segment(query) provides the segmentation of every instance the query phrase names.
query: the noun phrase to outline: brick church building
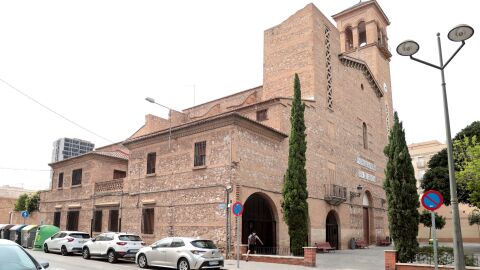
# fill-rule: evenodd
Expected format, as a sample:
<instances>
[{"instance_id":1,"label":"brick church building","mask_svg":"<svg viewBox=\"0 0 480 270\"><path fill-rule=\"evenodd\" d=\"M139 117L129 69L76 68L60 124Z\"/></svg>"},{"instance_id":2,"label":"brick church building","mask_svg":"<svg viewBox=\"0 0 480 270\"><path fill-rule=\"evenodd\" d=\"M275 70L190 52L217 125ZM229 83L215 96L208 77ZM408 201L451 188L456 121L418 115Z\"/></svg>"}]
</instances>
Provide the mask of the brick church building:
<instances>
[{"instance_id":1,"label":"brick church building","mask_svg":"<svg viewBox=\"0 0 480 270\"><path fill-rule=\"evenodd\" d=\"M390 22L377 2L372 0L359 3L333 16L337 26L333 25L313 4L309 4L278 25L264 31L264 62L263 85L183 110L170 112L170 120L147 114L145 124L129 138L120 143L100 148L91 153L50 164L54 171L51 190L41 194L41 210L45 223L57 224L63 229L77 229L95 234L105 231L125 231L138 233L149 243L167 236L199 236L213 239L220 247L225 247L228 235L236 239L235 219L226 213L225 202L228 196L231 203L238 201L244 203L245 209L240 221L242 242L246 243L247 236L254 229L267 247L289 247L288 229L283 219L281 209L283 177L287 167L289 142L290 120L294 73L298 73L301 81L303 101L306 105L305 114L307 141L306 161L309 213L309 244L327 240L335 248L346 249L351 238L363 239L371 243L388 235L387 207L383 185L386 160L382 149L387 144L389 128L393 120L391 87L389 63L391 55L387 42L387 27Z\"/></svg>"}]
</instances>

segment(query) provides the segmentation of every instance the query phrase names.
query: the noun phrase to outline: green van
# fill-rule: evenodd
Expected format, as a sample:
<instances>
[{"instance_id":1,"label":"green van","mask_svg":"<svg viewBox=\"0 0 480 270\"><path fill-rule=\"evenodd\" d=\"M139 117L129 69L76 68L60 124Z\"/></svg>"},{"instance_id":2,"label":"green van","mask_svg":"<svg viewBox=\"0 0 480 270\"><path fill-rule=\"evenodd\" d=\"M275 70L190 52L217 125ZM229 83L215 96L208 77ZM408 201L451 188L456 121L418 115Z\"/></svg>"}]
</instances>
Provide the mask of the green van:
<instances>
[{"instance_id":1,"label":"green van","mask_svg":"<svg viewBox=\"0 0 480 270\"><path fill-rule=\"evenodd\" d=\"M42 250L43 249L43 245L46 239L47 239L56 233L60 230L58 227L51 225L43 225L39 226L35 236L34 249L38 250Z\"/></svg>"}]
</instances>

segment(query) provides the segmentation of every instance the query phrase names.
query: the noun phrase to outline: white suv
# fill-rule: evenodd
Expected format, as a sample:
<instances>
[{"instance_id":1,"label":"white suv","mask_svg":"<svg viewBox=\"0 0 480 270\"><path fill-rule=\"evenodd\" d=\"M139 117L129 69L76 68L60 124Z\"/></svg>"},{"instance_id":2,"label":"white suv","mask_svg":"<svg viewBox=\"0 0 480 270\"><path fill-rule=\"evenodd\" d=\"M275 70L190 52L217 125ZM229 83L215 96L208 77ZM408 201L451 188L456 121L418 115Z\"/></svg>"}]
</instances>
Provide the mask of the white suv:
<instances>
[{"instance_id":1,"label":"white suv","mask_svg":"<svg viewBox=\"0 0 480 270\"><path fill-rule=\"evenodd\" d=\"M103 233L98 236L85 243L83 246L82 253L84 259L88 259L92 256L99 257L106 257L110 263L114 263L120 258L134 259L136 254L140 248L142 248L145 244L139 236L134 234L124 233Z\"/></svg>"},{"instance_id":2,"label":"white suv","mask_svg":"<svg viewBox=\"0 0 480 270\"><path fill-rule=\"evenodd\" d=\"M49 238L45 240L43 247L45 253L51 252L60 252L63 256L67 256L70 253L78 253L82 252L82 248L85 243L90 240L90 236L88 233L76 231L60 231L55 234Z\"/></svg>"}]
</instances>

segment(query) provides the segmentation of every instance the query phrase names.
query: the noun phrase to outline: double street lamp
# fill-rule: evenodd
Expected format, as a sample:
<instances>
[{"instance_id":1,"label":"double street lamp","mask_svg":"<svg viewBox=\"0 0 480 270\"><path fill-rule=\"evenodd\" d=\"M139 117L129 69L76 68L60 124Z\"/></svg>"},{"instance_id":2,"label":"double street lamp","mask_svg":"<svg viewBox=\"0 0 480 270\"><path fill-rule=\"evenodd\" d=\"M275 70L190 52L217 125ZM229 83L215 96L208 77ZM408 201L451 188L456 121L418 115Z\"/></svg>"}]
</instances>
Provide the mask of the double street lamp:
<instances>
[{"instance_id":1,"label":"double street lamp","mask_svg":"<svg viewBox=\"0 0 480 270\"><path fill-rule=\"evenodd\" d=\"M418 52L420 47L417 42L410 40L405 41L398 45L396 50L399 55L408 56L413 60L434 68L439 69L441 72L443 99L444 113L447 144L450 192L453 218L453 225L454 235L453 239L454 243L454 252L455 270L461 270L465 269L465 264L463 248L463 243L460 224L457 191L457 186L455 178L454 162L453 157L453 150L451 136L449 116L444 70L446 67L461 49L465 44L465 40L469 39L474 33L474 29L467 25L459 25L448 32L448 38L452 41L462 43L444 65L440 37L440 33L437 33L437 37L440 65L438 66L414 57L413 55Z\"/></svg>"},{"instance_id":2,"label":"double street lamp","mask_svg":"<svg viewBox=\"0 0 480 270\"><path fill-rule=\"evenodd\" d=\"M169 110L169 144L168 148L170 151L171 141L171 113L172 109L168 107L163 105L156 102L155 99L151 98L152 97L148 97L144 99L149 102L160 106L164 108Z\"/></svg>"}]
</instances>

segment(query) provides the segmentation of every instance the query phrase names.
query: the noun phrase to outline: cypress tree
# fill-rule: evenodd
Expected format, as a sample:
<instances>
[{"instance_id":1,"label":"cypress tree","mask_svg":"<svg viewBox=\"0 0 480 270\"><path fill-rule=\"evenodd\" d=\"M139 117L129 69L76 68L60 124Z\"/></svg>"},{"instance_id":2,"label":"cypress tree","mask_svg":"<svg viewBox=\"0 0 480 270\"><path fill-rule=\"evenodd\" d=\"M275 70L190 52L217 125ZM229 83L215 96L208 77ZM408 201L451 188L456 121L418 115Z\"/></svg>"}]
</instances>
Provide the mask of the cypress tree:
<instances>
[{"instance_id":1,"label":"cypress tree","mask_svg":"<svg viewBox=\"0 0 480 270\"><path fill-rule=\"evenodd\" d=\"M417 238L419 221L419 214L417 210L419 206L419 197L417 191L413 165L412 165L405 138L405 132L396 112L394 118L394 125L390 132L388 145L385 147L384 152L388 159L385 174L384 190L385 188L388 204L388 214L389 226L391 237L394 241L398 256L398 262L412 262L419 247L418 246Z\"/></svg>"},{"instance_id":2,"label":"cypress tree","mask_svg":"<svg viewBox=\"0 0 480 270\"><path fill-rule=\"evenodd\" d=\"M307 197L308 197L305 166L306 162L306 139L304 115L305 105L301 101L301 88L298 74L295 74L294 85L294 96L292 106L290 119L291 123L291 130L289 140L289 150L288 167L285 176L282 194L283 196L282 207L285 221L288 226L288 231L290 238L290 249L294 255L299 255L303 250L302 248L307 245L308 233L308 208Z\"/></svg>"}]
</instances>

